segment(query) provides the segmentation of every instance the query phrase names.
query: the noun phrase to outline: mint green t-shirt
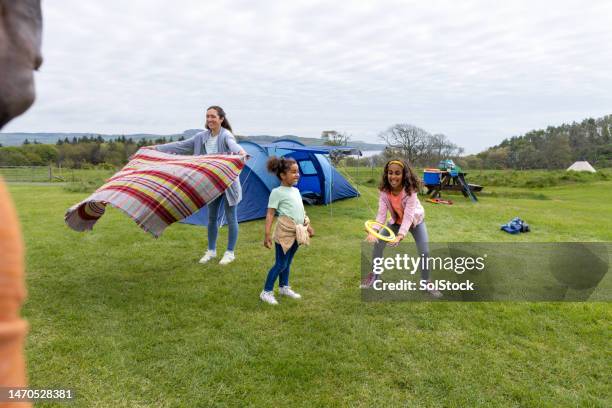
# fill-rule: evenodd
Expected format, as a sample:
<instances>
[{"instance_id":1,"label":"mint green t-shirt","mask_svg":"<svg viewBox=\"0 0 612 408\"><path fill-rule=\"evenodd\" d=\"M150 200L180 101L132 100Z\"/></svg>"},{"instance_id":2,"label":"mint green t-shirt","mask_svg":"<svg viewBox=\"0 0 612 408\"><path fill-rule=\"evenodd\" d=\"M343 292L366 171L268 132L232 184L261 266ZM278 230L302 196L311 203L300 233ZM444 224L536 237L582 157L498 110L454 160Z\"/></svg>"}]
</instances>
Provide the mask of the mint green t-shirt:
<instances>
[{"instance_id":1,"label":"mint green t-shirt","mask_svg":"<svg viewBox=\"0 0 612 408\"><path fill-rule=\"evenodd\" d=\"M284 215L293 219L298 224L303 224L304 222L305 213L301 195L299 189L292 187L280 186L273 189L270 194L269 199L268 208L272 208L276 209L279 216Z\"/></svg>"}]
</instances>

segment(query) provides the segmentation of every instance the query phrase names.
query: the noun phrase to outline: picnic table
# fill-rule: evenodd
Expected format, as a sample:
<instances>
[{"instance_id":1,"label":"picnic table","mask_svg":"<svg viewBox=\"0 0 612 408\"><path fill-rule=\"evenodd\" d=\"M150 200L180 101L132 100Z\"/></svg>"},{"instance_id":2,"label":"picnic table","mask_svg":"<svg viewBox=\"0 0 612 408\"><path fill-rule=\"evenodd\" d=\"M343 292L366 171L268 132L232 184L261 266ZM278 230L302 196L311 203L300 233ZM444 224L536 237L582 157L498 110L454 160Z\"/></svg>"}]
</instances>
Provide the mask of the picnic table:
<instances>
[{"instance_id":1,"label":"picnic table","mask_svg":"<svg viewBox=\"0 0 612 408\"><path fill-rule=\"evenodd\" d=\"M466 198L468 197L474 202L478 201L474 192L478 192L482 190L482 186L474 184L468 184L465 177L468 174L460 171L449 171L434 169L426 169L424 173L424 184L428 190L426 194L432 198L440 198L442 190L461 191Z\"/></svg>"}]
</instances>

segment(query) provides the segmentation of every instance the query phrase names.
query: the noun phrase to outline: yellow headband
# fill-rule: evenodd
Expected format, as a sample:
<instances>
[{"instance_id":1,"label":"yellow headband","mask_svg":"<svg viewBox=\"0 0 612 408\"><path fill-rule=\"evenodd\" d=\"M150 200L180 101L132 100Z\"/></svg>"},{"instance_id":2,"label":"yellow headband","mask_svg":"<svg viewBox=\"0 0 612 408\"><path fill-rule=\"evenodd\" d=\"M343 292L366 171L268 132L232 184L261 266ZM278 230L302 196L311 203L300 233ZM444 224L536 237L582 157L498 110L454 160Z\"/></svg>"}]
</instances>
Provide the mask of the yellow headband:
<instances>
[{"instance_id":1,"label":"yellow headband","mask_svg":"<svg viewBox=\"0 0 612 408\"><path fill-rule=\"evenodd\" d=\"M388 165L395 164L399 165L402 168L404 168L404 163L400 161L396 160L393 160L389 162Z\"/></svg>"}]
</instances>

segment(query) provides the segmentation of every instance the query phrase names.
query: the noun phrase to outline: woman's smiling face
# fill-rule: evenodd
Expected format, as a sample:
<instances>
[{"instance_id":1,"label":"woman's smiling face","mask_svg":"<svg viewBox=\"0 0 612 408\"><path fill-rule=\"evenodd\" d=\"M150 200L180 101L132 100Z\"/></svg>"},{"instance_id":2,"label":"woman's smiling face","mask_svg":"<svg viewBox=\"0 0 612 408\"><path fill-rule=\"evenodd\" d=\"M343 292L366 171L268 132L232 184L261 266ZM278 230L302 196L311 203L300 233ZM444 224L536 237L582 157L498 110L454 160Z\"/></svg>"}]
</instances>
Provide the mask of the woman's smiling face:
<instances>
[{"instance_id":1,"label":"woman's smiling face","mask_svg":"<svg viewBox=\"0 0 612 408\"><path fill-rule=\"evenodd\" d=\"M223 120L215 109L209 109L206 113L206 123L208 128L214 132L217 132L220 128L223 121Z\"/></svg>"}]
</instances>

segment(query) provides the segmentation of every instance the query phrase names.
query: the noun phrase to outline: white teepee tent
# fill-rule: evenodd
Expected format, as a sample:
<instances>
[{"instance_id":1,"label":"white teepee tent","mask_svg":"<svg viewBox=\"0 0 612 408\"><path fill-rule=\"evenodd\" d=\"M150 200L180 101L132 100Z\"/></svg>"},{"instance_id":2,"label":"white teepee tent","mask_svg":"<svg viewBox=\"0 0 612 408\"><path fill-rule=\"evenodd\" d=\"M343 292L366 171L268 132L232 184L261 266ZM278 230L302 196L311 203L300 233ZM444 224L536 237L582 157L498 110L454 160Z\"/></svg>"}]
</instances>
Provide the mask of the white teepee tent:
<instances>
[{"instance_id":1,"label":"white teepee tent","mask_svg":"<svg viewBox=\"0 0 612 408\"><path fill-rule=\"evenodd\" d=\"M589 161L576 161L575 163L570 166L567 170L568 171L585 171L593 173L597 171L587 162Z\"/></svg>"}]
</instances>

